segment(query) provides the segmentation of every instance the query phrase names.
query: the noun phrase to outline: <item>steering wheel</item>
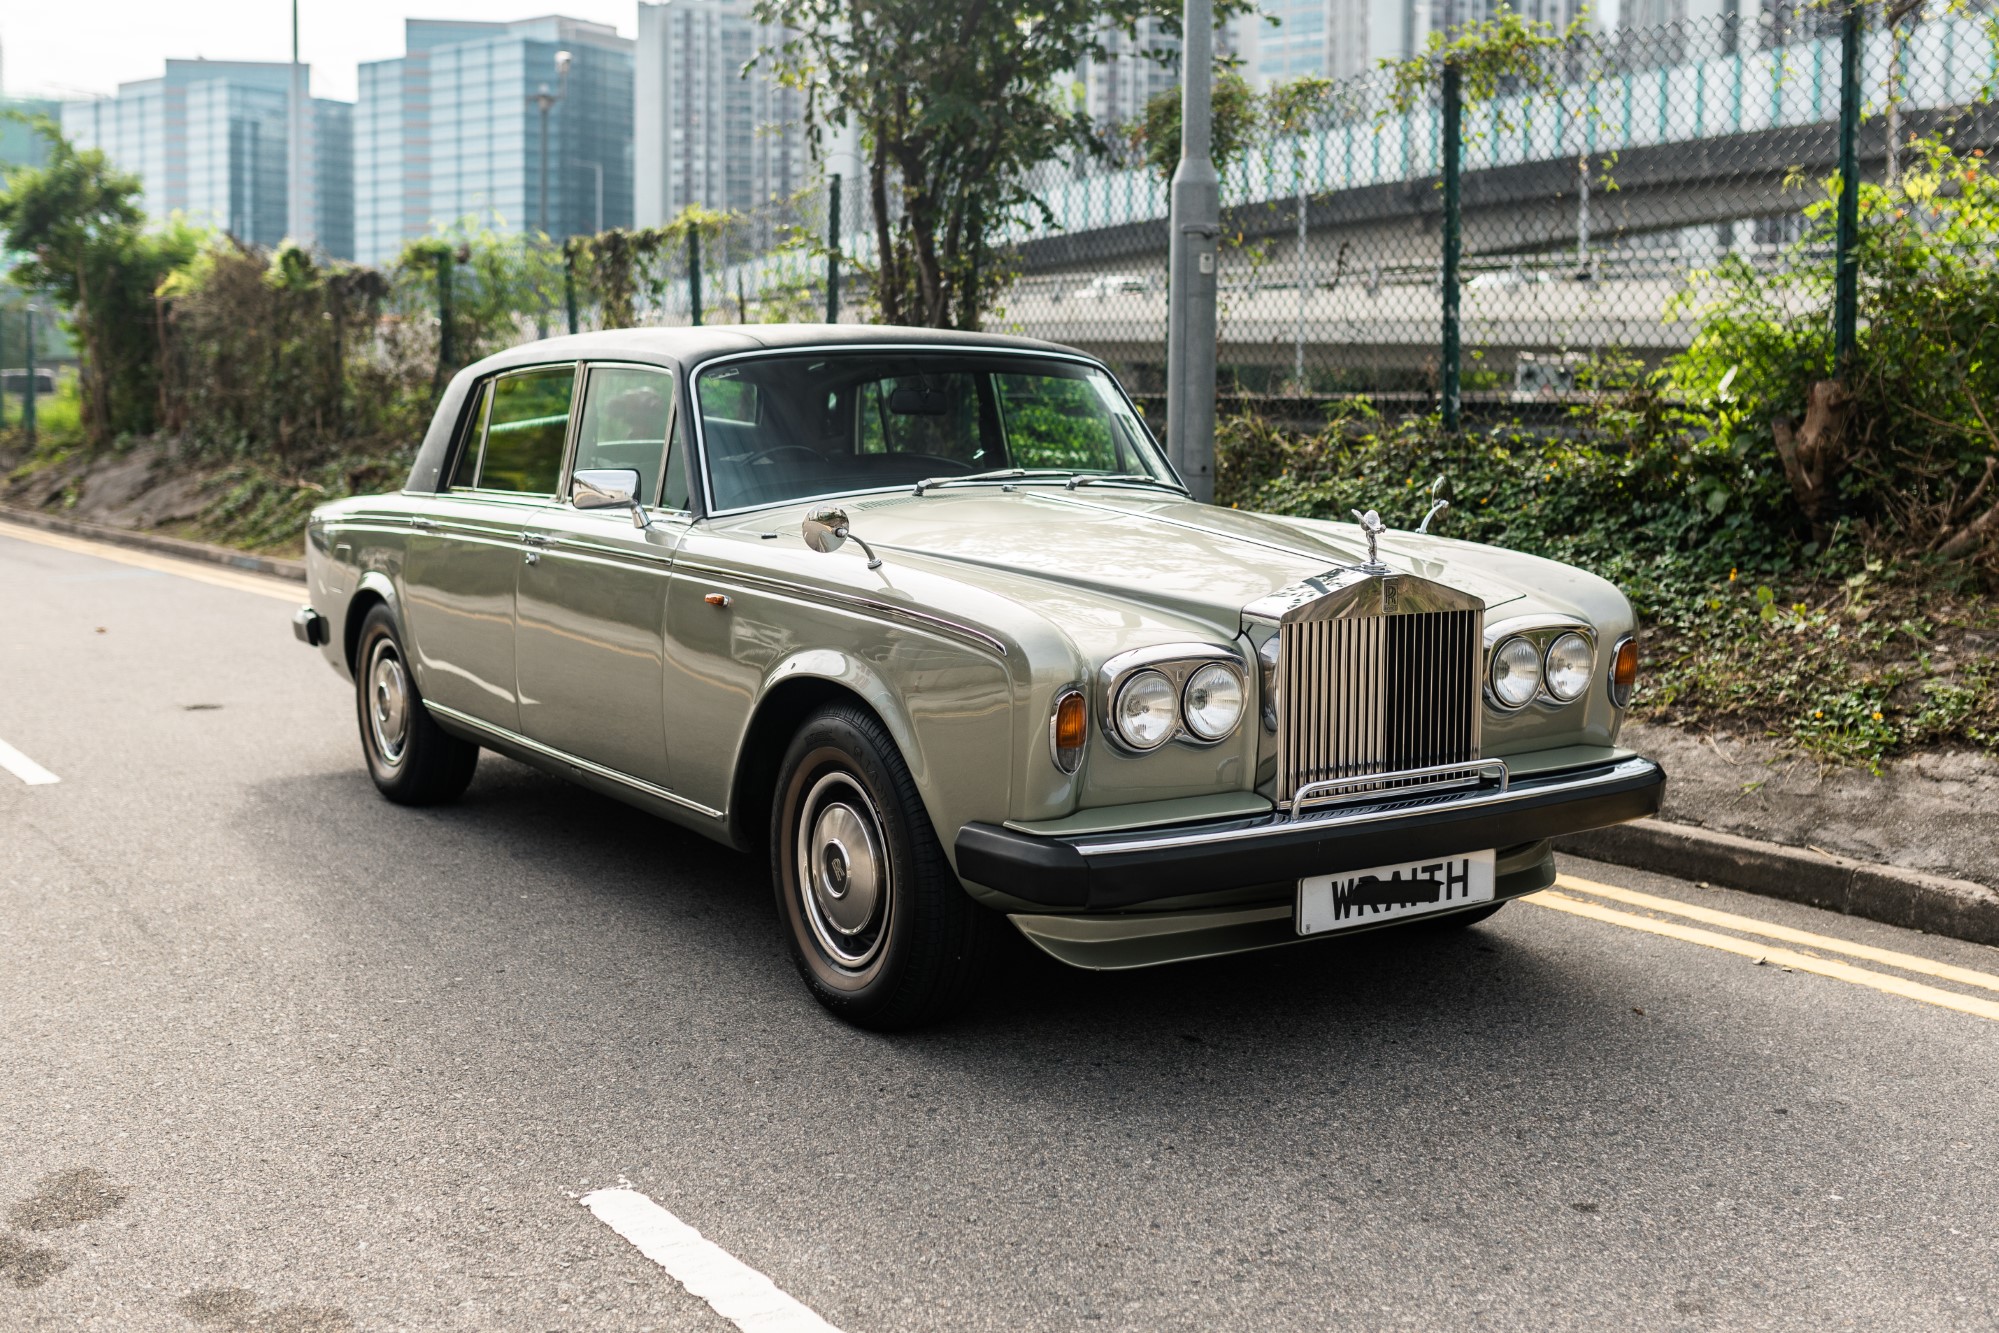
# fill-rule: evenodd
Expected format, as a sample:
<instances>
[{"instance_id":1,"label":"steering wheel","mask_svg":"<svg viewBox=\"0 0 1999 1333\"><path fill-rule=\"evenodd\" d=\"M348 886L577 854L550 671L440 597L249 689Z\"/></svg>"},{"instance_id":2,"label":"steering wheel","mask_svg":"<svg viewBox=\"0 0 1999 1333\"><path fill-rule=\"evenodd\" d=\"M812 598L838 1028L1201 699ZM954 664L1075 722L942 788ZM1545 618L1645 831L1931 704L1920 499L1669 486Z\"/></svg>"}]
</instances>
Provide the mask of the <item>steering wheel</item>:
<instances>
[{"instance_id":1,"label":"steering wheel","mask_svg":"<svg viewBox=\"0 0 1999 1333\"><path fill-rule=\"evenodd\" d=\"M811 461L818 462L824 461L823 456L811 448L794 444L783 444L764 450L752 455L743 461L743 466L751 466L773 458L782 454L793 453L806 455Z\"/></svg>"}]
</instances>

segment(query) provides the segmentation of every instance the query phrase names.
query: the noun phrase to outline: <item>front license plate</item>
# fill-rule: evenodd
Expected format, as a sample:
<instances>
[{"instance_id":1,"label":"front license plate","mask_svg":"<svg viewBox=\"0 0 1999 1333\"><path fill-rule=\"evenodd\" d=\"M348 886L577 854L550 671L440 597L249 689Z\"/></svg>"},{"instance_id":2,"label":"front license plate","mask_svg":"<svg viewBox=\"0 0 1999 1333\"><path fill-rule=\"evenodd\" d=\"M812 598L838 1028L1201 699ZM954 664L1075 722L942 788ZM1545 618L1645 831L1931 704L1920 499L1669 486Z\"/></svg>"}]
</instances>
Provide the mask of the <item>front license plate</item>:
<instances>
[{"instance_id":1,"label":"front license plate","mask_svg":"<svg viewBox=\"0 0 1999 1333\"><path fill-rule=\"evenodd\" d=\"M1295 929L1302 935L1346 929L1444 911L1494 899L1495 889L1495 852L1483 851L1455 857L1305 878L1299 881Z\"/></svg>"}]
</instances>

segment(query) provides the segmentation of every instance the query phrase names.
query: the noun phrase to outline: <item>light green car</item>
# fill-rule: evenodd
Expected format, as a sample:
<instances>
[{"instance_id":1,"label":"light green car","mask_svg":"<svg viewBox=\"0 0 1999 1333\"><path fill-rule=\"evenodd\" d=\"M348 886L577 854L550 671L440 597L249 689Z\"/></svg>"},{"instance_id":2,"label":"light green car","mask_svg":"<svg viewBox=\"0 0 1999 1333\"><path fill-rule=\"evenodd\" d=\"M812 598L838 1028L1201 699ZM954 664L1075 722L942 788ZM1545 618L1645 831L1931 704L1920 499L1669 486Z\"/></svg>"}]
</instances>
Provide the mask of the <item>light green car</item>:
<instances>
[{"instance_id":1,"label":"light green car","mask_svg":"<svg viewBox=\"0 0 1999 1333\"><path fill-rule=\"evenodd\" d=\"M1044 342L901 329L761 326L608 332L542 341L486 359L451 382L402 493L328 503L309 520L309 596L294 630L354 684L366 764L382 793L403 804L447 802L467 788L481 747L535 765L743 850L768 850L783 933L814 996L851 1021L881 1028L924 1022L964 998L1008 923L1054 957L1085 968L1135 968L1391 924L1465 925L1552 881L1551 837L1654 813L1664 784L1659 767L1615 744L1636 671L1633 610L1603 579L1538 558L1415 532L1241 513L1194 502L1112 376L1093 359Z\"/></svg>"}]
</instances>

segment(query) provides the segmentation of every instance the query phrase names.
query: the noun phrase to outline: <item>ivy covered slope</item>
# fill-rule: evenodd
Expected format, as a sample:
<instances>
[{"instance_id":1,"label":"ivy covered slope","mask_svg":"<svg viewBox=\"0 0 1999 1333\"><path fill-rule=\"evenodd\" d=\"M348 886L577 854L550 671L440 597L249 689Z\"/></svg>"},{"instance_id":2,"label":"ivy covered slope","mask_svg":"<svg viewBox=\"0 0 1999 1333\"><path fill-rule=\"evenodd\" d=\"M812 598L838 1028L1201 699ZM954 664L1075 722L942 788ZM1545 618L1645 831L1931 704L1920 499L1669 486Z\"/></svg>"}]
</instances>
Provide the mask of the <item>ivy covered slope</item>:
<instances>
[{"instance_id":1,"label":"ivy covered slope","mask_svg":"<svg viewBox=\"0 0 1999 1333\"><path fill-rule=\"evenodd\" d=\"M1825 329L1793 312L1826 307L1832 285L1829 200L1808 210L1809 231L1775 272L1730 261L1705 287L1721 294L1699 312L1702 331L1686 354L1656 373L1606 374L1559 431L1504 428L1450 438L1434 420L1388 425L1352 408L1312 434L1287 433L1248 418L1225 422L1218 468L1224 504L1333 518L1368 505L1409 526L1422 515L1432 477L1446 475L1453 504L1442 531L1533 552L1588 568L1621 584L1645 617L1648 664L1637 709L1652 720L1763 733L1792 742L1824 761L1874 764L1912 748L1966 745L1999 754L1999 440L1999 183L1982 151L1958 152L1942 139L1919 143L1898 186L1862 190L1861 331L1855 358L1836 379Z\"/></svg>"}]
</instances>

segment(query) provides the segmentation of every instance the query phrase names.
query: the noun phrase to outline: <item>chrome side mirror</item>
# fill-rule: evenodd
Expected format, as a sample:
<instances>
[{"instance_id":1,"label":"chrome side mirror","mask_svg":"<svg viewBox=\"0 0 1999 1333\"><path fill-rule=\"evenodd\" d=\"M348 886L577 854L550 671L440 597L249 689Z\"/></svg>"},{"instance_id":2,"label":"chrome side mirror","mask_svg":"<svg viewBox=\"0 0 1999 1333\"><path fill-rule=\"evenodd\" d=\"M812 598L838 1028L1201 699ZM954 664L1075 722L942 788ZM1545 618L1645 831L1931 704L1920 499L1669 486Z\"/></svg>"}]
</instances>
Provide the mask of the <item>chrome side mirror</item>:
<instances>
[{"instance_id":1,"label":"chrome side mirror","mask_svg":"<svg viewBox=\"0 0 1999 1333\"><path fill-rule=\"evenodd\" d=\"M1430 488L1432 504L1417 529L1418 533L1428 534L1433 519L1450 508L1449 502L1440 497L1446 482L1445 475L1439 474Z\"/></svg>"},{"instance_id":2,"label":"chrome side mirror","mask_svg":"<svg viewBox=\"0 0 1999 1333\"><path fill-rule=\"evenodd\" d=\"M809 511L801 523L802 537L808 547L816 552L829 554L837 550L850 538L857 542L869 557L868 568L872 570L880 567L882 563L865 541L851 532L847 513L836 506Z\"/></svg>"},{"instance_id":3,"label":"chrome side mirror","mask_svg":"<svg viewBox=\"0 0 1999 1333\"><path fill-rule=\"evenodd\" d=\"M642 529L649 526L650 520L637 496L642 484L641 475L637 469L584 469L574 472L572 479L571 504L579 510L630 509L634 527Z\"/></svg>"}]
</instances>

